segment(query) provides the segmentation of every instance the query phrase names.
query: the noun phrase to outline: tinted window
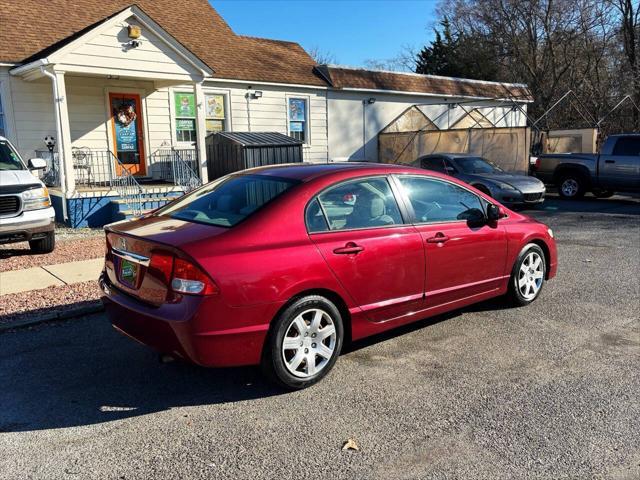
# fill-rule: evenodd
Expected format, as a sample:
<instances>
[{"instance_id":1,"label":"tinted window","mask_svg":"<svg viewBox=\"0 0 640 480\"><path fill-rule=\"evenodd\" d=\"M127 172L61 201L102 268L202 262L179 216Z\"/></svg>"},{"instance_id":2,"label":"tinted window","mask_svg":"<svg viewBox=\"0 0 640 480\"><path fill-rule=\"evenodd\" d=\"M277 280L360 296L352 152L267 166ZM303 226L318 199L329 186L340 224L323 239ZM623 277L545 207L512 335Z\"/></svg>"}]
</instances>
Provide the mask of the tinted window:
<instances>
[{"instance_id":1,"label":"tinted window","mask_svg":"<svg viewBox=\"0 0 640 480\"><path fill-rule=\"evenodd\" d=\"M451 183L434 179L419 177L398 177L408 197L413 208L418 222L438 222L462 220L467 220L473 218L478 214L477 210L484 211L482 202L479 197L467 190Z\"/></svg>"},{"instance_id":2,"label":"tinted window","mask_svg":"<svg viewBox=\"0 0 640 480\"><path fill-rule=\"evenodd\" d=\"M0 142L0 171L7 170L23 170L24 167L21 161L15 152L10 148L8 144L4 142Z\"/></svg>"},{"instance_id":3,"label":"tinted window","mask_svg":"<svg viewBox=\"0 0 640 480\"><path fill-rule=\"evenodd\" d=\"M323 212L317 199L315 199L308 205L306 213L306 218L305 218L308 231L310 233L326 231L328 230L328 226Z\"/></svg>"},{"instance_id":4,"label":"tinted window","mask_svg":"<svg viewBox=\"0 0 640 480\"><path fill-rule=\"evenodd\" d=\"M402 224L402 218L388 182L385 178L369 178L341 184L322 193L318 198L330 230L339 230L363 228L370 228L388 225ZM308 225L311 232L310 214L313 220L318 215L311 213L312 205L310 205L307 214ZM319 222L313 224L320 226Z\"/></svg>"},{"instance_id":5,"label":"tinted window","mask_svg":"<svg viewBox=\"0 0 640 480\"><path fill-rule=\"evenodd\" d=\"M436 171L441 173L445 173L444 163L442 158L438 157L431 158L426 158L422 159L422 165L421 163L422 168Z\"/></svg>"},{"instance_id":6,"label":"tinted window","mask_svg":"<svg viewBox=\"0 0 640 480\"><path fill-rule=\"evenodd\" d=\"M492 173L501 171L501 169L492 163L482 158L478 157L456 157L456 162L459 167L463 173L471 174L475 174Z\"/></svg>"},{"instance_id":7,"label":"tinted window","mask_svg":"<svg viewBox=\"0 0 640 480\"><path fill-rule=\"evenodd\" d=\"M621 137L617 139L617 140L613 150L613 155L628 156L640 156L640 137Z\"/></svg>"},{"instance_id":8,"label":"tinted window","mask_svg":"<svg viewBox=\"0 0 640 480\"><path fill-rule=\"evenodd\" d=\"M252 175L225 177L187 195L178 201L160 210L157 214L166 215L178 219L226 227L233 226L299 182L293 180L275 177Z\"/></svg>"}]
</instances>

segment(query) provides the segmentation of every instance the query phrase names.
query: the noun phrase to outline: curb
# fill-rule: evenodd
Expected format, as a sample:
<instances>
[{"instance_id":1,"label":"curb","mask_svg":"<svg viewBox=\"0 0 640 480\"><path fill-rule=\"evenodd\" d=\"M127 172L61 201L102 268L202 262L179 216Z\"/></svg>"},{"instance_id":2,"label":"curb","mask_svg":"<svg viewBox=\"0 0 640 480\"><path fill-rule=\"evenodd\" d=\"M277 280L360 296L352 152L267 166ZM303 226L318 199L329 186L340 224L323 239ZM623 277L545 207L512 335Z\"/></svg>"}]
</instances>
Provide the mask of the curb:
<instances>
[{"instance_id":1,"label":"curb","mask_svg":"<svg viewBox=\"0 0 640 480\"><path fill-rule=\"evenodd\" d=\"M71 319L74 318L104 311L104 306L100 300L97 300L88 305L63 310L55 311L39 315L34 318L24 319L20 319L0 325L0 333L10 330L18 329L32 326L48 322Z\"/></svg>"}]
</instances>

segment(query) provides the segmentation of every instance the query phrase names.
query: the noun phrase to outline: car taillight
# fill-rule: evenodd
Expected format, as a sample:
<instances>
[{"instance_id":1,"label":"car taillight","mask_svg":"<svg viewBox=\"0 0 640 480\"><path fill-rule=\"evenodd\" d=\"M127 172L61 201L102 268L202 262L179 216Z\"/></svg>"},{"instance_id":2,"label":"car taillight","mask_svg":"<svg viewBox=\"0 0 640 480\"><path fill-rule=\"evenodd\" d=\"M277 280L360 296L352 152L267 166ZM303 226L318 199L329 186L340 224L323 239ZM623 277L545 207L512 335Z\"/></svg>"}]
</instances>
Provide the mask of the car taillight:
<instances>
[{"instance_id":1,"label":"car taillight","mask_svg":"<svg viewBox=\"0 0 640 480\"><path fill-rule=\"evenodd\" d=\"M151 258L149 266L149 270L163 281L168 287L171 283L172 274L174 262L174 257L172 254L163 252L153 252Z\"/></svg>"},{"instance_id":2,"label":"car taillight","mask_svg":"<svg viewBox=\"0 0 640 480\"><path fill-rule=\"evenodd\" d=\"M199 295L210 295L217 294L219 291L217 287L207 274L203 272L200 268L187 260L180 258L175 258L171 287L174 292L186 294Z\"/></svg>"}]
</instances>

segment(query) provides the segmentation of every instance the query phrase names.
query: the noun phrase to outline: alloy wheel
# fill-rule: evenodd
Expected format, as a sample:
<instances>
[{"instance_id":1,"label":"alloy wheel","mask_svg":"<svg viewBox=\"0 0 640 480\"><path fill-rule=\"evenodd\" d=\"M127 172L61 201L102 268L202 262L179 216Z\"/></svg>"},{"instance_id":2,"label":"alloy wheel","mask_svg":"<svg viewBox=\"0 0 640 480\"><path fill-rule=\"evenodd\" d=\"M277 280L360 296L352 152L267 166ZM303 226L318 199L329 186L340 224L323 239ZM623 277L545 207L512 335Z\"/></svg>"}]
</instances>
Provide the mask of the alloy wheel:
<instances>
[{"instance_id":1,"label":"alloy wheel","mask_svg":"<svg viewBox=\"0 0 640 480\"><path fill-rule=\"evenodd\" d=\"M567 197L572 197L576 196L579 190L579 186L577 181L572 178L568 178L563 181L561 187L562 193Z\"/></svg>"},{"instance_id":2,"label":"alloy wheel","mask_svg":"<svg viewBox=\"0 0 640 480\"><path fill-rule=\"evenodd\" d=\"M542 285L544 277L544 264L540 255L536 252L529 252L522 261L518 274L517 280L517 288L524 299L528 301L534 299L537 295Z\"/></svg>"},{"instance_id":3,"label":"alloy wheel","mask_svg":"<svg viewBox=\"0 0 640 480\"><path fill-rule=\"evenodd\" d=\"M305 311L296 316L288 326L282 344L282 356L287 370L296 377L307 378L317 374L326 367L335 352L337 335L334 323L330 315L323 310L314 308Z\"/></svg>"}]
</instances>

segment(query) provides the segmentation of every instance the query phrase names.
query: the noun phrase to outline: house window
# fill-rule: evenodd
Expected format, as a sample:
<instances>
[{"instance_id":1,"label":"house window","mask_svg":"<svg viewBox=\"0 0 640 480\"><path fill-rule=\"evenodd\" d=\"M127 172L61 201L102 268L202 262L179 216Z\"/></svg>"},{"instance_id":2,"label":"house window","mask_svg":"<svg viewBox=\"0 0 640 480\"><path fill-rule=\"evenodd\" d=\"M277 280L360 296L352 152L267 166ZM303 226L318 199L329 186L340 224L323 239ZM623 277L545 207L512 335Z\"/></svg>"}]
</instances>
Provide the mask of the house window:
<instances>
[{"instance_id":1,"label":"house window","mask_svg":"<svg viewBox=\"0 0 640 480\"><path fill-rule=\"evenodd\" d=\"M225 130L225 123L226 119L225 110L225 96L221 94L205 94L206 132L207 134L219 132Z\"/></svg>"},{"instance_id":2,"label":"house window","mask_svg":"<svg viewBox=\"0 0 640 480\"><path fill-rule=\"evenodd\" d=\"M308 143L308 124L307 120L308 106L307 100L302 98L288 98L288 135L304 143Z\"/></svg>"},{"instance_id":3,"label":"house window","mask_svg":"<svg viewBox=\"0 0 640 480\"><path fill-rule=\"evenodd\" d=\"M196 142L196 121L195 98L194 93L188 93L176 92L174 95L175 104L176 134L176 140L179 142Z\"/></svg>"}]
</instances>

